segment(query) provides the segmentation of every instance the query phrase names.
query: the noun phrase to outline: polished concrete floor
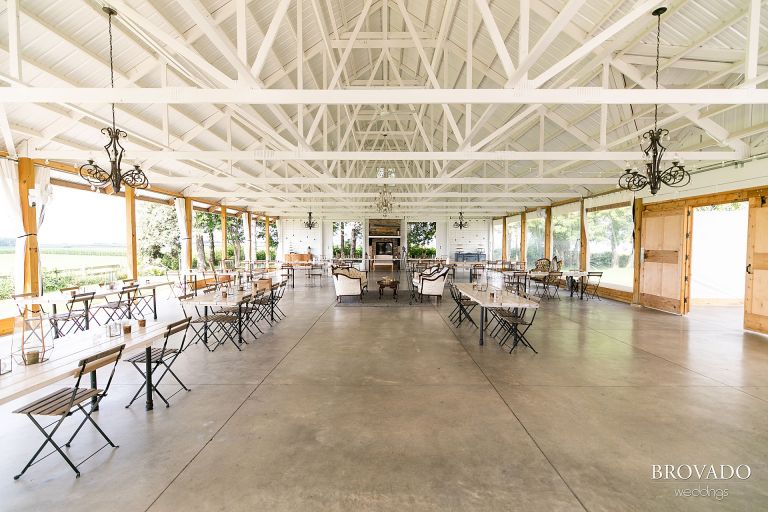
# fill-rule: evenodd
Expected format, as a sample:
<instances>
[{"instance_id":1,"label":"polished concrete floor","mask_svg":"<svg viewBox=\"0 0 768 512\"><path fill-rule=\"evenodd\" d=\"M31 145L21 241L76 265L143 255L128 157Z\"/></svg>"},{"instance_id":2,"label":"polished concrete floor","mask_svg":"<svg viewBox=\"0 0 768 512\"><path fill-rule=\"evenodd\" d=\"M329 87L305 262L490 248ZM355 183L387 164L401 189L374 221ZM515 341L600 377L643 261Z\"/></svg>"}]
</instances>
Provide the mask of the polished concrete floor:
<instances>
[{"instance_id":1,"label":"polished concrete floor","mask_svg":"<svg viewBox=\"0 0 768 512\"><path fill-rule=\"evenodd\" d=\"M458 331L447 320L449 293L440 307L380 307L336 308L331 283L309 289L299 278L283 302L289 317L239 354L231 344L212 354L195 345L178 360L178 373L193 389L175 396L171 407L145 412L141 403L123 408L139 380L130 365L121 363L113 389L98 414L100 423L121 448L102 451L84 464L78 480L58 457L49 457L16 482L11 479L42 439L26 418L10 414L16 403L0 407L0 511L58 510L64 507L92 511L361 511L588 510L593 511L768 510L768 337L742 332L738 310L700 308L692 317L682 318L608 301L546 301L529 336L540 354L518 349L510 355L491 341L479 348L476 329L463 325ZM660 481L651 479L653 464L749 464L750 479L703 482ZM675 491L708 486L727 491L727 497L675 497ZM75 458L100 445L95 433L87 429L70 451ZM161 312L168 318L179 314L171 303L163 303ZM365 299L377 301L375 289Z\"/></svg>"}]
</instances>

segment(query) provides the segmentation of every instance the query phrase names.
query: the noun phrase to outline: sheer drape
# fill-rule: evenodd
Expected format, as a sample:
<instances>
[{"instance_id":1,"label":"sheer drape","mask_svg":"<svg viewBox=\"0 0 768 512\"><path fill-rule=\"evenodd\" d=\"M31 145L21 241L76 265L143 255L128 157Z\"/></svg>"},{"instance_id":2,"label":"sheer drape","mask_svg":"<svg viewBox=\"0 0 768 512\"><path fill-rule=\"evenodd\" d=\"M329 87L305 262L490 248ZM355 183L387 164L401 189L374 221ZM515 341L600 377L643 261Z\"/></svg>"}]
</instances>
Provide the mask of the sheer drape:
<instances>
[{"instance_id":1,"label":"sheer drape","mask_svg":"<svg viewBox=\"0 0 768 512\"><path fill-rule=\"evenodd\" d=\"M18 165L15 161L4 159L0 159L0 199L9 206L10 216L7 220L16 237L14 267L14 283L15 293L22 293L24 282L24 258L26 247L27 237L24 229L20 199Z\"/></svg>"},{"instance_id":2,"label":"sheer drape","mask_svg":"<svg viewBox=\"0 0 768 512\"><path fill-rule=\"evenodd\" d=\"M180 236L180 243L181 247L180 254L180 270L187 271L191 269L191 263L188 259L187 243L188 243L190 239L187 235L186 227L187 223L185 202L185 198L176 198L174 202L177 215L177 220Z\"/></svg>"}]
</instances>

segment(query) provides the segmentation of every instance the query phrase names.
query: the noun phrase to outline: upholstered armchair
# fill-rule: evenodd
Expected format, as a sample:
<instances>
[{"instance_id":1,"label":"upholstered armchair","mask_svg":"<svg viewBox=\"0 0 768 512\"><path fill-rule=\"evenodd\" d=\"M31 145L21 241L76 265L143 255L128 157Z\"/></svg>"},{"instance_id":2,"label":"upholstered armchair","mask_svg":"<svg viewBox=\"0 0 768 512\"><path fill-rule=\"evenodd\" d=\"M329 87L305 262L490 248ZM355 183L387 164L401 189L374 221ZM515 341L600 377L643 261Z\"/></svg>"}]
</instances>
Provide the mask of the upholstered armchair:
<instances>
[{"instance_id":1,"label":"upholstered armchair","mask_svg":"<svg viewBox=\"0 0 768 512\"><path fill-rule=\"evenodd\" d=\"M363 291L361 280L359 277L353 278L343 273L334 273L333 279L337 301L340 302L342 297L347 296L352 296L359 297L362 303Z\"/></svg>"},{"instance_id":2,"label":"upholstered armchair","mask_svg":"<svg viewBox=\"0 0 768 512\"><path fill-rule=\"evenodd\" d=\"M422 276L429 276L434 274L442 268L438 265L434 265L421 272L415 272L412 280L414 289L418 289L420 280Z\"/></svg>"},{"instance_id":3,"label":"upholstered armchair","mask_svg":"<svg viewBox=\"0 0 768 512\"><path fill-rule=\"evenodd\" d=\"M362 290L366 292L368 291L368 271L363 271L353 267L346 267L344 268L338 268L333 271L333 274L342 274L346 276L351 278L360 280Z\"/></svg>"},{"instance_id":4,"label":"upholstered armchair","mask_svg":"<svg viewBox=\"0 0 768 512\"><path fill-rule=\"evenodd\" d=\"M423 302L425 296L430 297L432 296L437 297L437 302L439 303L444 291L445 283L449 270L446 266L438 271L428 275L422 274L419 278L418 284L415 288L415 291L418 295L419 300Z\"/></svg>"}]
</instances>

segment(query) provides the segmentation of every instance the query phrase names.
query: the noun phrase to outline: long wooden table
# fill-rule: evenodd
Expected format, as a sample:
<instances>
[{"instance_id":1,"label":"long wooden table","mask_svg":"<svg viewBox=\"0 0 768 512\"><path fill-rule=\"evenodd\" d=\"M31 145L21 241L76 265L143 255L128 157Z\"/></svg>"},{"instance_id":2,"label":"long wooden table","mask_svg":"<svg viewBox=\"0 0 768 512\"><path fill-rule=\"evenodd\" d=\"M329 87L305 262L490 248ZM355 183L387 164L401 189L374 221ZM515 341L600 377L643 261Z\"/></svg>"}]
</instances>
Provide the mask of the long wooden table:
<instances>
[{"instance_id":1,"label":"long wooden table","mask_svg":"<svg viewBox=\"0 0 768 512\"><path fill-rule=\"evenodd\" d=\"M105 327L72 333L57 339L49 359L43 363L27 366L14 364L12 372L0 376L0 405L11 401L67 378L75 375L79 369L78 364L80 360L125 343L124 353L145 349L147 357L146 371L147 377L146 410L153 410L152 392L150 387L152 370L150 352L153 343L163 338L170 322L150 322L142 329L132 321L132 333L109 338ZM96 374L91 372L91 386L96 388Z\"/></svg>"},{"instance_id":2,"label":"long wooden table","mask_svg":"<svg viewBox=\"0 0 768 512\"><path fill-rule=\"evenodd\" d=\"M497 308L539 308L539 303L530 300L513 293L505 291L496 290L496 298L492 300L490 291L480 291L472 287L472 284L462 283L455 285L461 294L476 302L480 308L479 337L479 344L484 345L484 333L486 314L486 308L492 307Z\"/></svg>"}]
</instances>

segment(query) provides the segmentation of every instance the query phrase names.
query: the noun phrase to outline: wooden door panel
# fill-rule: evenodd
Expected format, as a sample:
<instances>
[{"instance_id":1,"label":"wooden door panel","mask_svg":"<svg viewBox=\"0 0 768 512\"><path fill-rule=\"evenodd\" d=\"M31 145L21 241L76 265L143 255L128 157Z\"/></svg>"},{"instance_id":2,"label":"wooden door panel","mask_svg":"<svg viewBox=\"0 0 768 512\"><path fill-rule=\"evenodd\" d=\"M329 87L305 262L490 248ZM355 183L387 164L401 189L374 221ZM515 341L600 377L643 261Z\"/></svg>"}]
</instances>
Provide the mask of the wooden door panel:
<instances>
[{"instance_id":1,"label":"wooden door panel","mask_svg":"<svg viewBox=\"0 0 768 512\"><path fill-rule=\"evenodd\" d=\"M686 220L686 211L682 209L663 211L643 212L643 220L641 250L640 305L678 314L683 314L683 298L684 290L683 281Z\"/></svg>"},{"instance_id":2,"label":"wooden door panel","mask_svg":"<svg viewBox=\"0 0 768 512\"><path fill-rule=\"evenodd\" d=\"M747 256L748 270L746 277L744 329L754 330L768 334L768 205L764 196L750 199L749 223Z\"/></svg>"}]
</instances>

